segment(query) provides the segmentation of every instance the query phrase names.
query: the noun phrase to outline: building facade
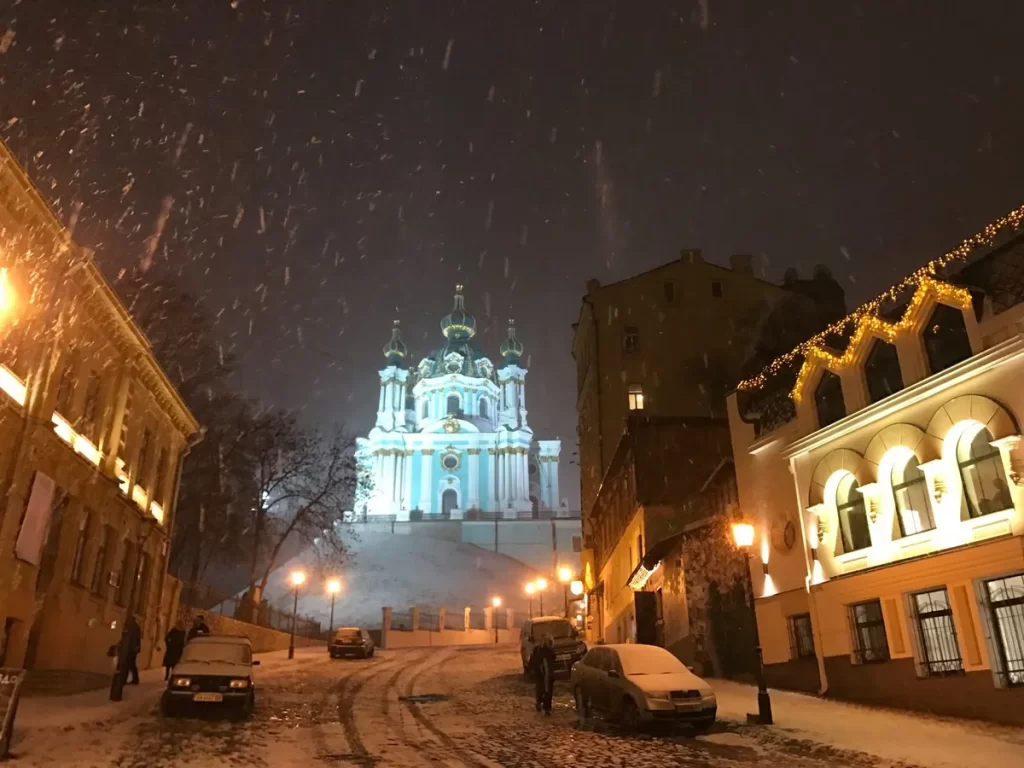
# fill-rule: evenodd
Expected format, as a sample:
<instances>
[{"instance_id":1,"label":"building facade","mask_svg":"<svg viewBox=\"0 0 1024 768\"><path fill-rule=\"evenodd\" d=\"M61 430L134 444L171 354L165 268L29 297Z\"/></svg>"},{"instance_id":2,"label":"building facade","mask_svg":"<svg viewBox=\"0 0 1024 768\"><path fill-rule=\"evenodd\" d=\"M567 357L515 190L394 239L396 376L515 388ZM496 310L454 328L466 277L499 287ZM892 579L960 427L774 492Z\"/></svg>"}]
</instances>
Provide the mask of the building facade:
<instances>
[{"instance_id":1,"label":"building facade","mask_svg":"<svg viewBox=\"0 0 1024 768\"><path fill-rule=\"evenodd\" d=\"M166 628L168 609L166 566L180 463L199 427L152 356L148 344L88 255L72 242L4 145L0 145L0 483L0 665L29 668L41 676L51 672L109 675L108 647L117 642L127 614L133 612L143 629L142 663L146 663Z\"/></svg>"},{"instance_id":2,"label":"building facade","mask_svg":"<svg viewBox=\"0 0 1024 768\"><path fill-rule=\"evenodd\" d=\"M1020 421L1024 412L1024 237L1021 208L910 276L888 292L743 383L728 404L741 510L757 529L752 570L758 628L771 684L866 702L1018 724L1024 723L1024 499Z\"/></svg>"},{"instance_id":3,"label":"building facade","mask_svg":"<svg viewBox=\"0 0 1024 768\"><path fill-rule=\"evenodd\" d=\"M513 519L557 515L561 508L558 486L559 440L535 440L526 415L526 369L522 361L523 347L511 322L507 338L499 349L503 365L497 368L475 344L476 320L466 311L461 284L456 290L453 309L440 321L444 341L412 369L408 368L408 350L401 339L397 320L390 340L383 349L386 365L380 372L381 385L375 426L366 437L356 441L360 475L355 512L358 517L404 520L427 518L470 519L483 516Z\"/></svg>"}]
</instances>

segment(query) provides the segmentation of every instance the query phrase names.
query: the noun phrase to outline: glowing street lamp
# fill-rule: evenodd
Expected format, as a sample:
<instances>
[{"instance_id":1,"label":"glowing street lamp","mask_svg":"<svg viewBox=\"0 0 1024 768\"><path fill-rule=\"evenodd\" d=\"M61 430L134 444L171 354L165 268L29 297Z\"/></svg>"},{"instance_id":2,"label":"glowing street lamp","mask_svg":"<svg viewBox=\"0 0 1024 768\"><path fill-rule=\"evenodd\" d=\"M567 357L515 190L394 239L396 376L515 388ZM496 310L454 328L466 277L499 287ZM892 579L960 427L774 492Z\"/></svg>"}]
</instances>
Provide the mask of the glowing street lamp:
<instances>
[{"instance_id":1,"label":"glowing street lamp","mask_svg":"<svg viewBox=\"0 0 1024 768\"><path fill-rule=\"evenodd\" d=\"M535 582L530 582L525 585L525 591L529 598L529 615L531 619L533 616L533 597L537 590Z\"/></svg>"},{"instance_id":2,"label":"glowing street lamp","mask_svg":"<svg viewBox=\"0 0 1024 768\"><path fill-rule=\"evenodd\" d=\"M297 603L299 588L306 582L306 575L302 570L297 570L290 573L289 580L294 588L294 596L290 643L288 653L288 659L294 659L296 625Z\"/></svg>"},{"instance_id":3,"label":"glowing street lamp","mask_svg":"<svg viewBox=\"0 0 1024 768\"><path fill-rule=\"evenodd\" d=\"M583 595L584 589L584 583L580 580L573 580L570 585L570 590L571 594L578 598Z\"/></svg>"},{"instance_id":4,"label":"glowing street lamp","mask_svg":"<svg viewBox=\"0 0 1024 768\"><path fill-rule=\"evenodd\" d=\"M738 550L743 553L747 560L745 569L748 589L751 596L751 610L753 614L753 624L755 633L756 675L758 690L758 722L762 724L773 724L773 718L770 698L766 684L763 665L763 653L760 644L757 626L756 611L753 606L754 594L750 564L750 559L755 537L755 527L750 522L738 521L731 524L731 531Z\"/></svg>"},{"instance_id":5,"label":"glowing street lamp","mask_svg":"<svg viewBox=\"0 0 1024 768\"><path fill-rule=\"evenodd\" d=\"M495 644L498 644L499 640L497 616L497 611L502 604L502 599L496 595L492 600L493 613L492 614L492 623L494 627L494 640Z\"/></svg>"},{"instance_id":6,"label":"glowing street lamp","mask_svg":"<svg viewBox=\"0 0 1024 768\"><path fill-rule=\"evenodd\" d=\"M333 620L336 595L341 591L342 586L340 580L336 578L333 578L327 581L326 587L327 591L331 596L330 623L329 622L328 642L330 642L333 631Z\"/></svg>"},{"instance_id":7,"label":"glowing street lamp","mask_svg":"<svg viewBox=\"0 0 1024 768\"><path fill-rule=\"evenodd\" d=\"M543 592L548 588L548 583L546 579L542 577L538 577L535 581L536 588L539 599L539 612L542 617L544 615L543 600Z\"/></svg>"},{"instance_id":8,"label":"glowing street lamp","mask_svg":"<svg viewBox=\"0 0 1024 768\"><path fill-rule=\"evenodd\" d=\"M573 570L566 566L560 566L557 570L558 580L563 584L564 600L564 615L567 620L569 617L569 583L573 580L574 574Z\"/></svg>"}]
</instances>

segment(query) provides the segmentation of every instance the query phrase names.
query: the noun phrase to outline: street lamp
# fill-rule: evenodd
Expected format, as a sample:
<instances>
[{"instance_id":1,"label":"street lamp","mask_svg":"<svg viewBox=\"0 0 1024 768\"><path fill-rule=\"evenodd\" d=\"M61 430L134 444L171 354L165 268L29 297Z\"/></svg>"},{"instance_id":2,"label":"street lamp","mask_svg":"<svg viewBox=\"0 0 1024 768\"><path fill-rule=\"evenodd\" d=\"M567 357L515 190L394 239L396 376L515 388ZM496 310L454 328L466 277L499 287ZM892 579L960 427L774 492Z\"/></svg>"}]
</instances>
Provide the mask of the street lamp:
<instances>
[{"instance_id":1,"label":"street lamp","mask_svg":"<svg viewBox=\"0 0 1024 768\"><path fill-rule=\"evenodd\" d=\"M5 315L13 308L14 302L14 292L9 281L7 268L0 268L0 315Z\"/></svg>"},{"instance_id":2,"label":"street lamp","mask_svg":"<svg viewBox=\"0 0 1024 768\"><path fill-rule=\"evenodd\" d=\"M532 618L533 616L533 596L537 591L536 585L534 582L530 582L525 585L525 591L529 598L529 617Z\"/></svg>"},{"instance_id":3,"label":"street lamp","mask_svg":"<svg viewBox=\"0 0 1024 768\"><path fill-rule=\"evenodd\" d=\"M341 590L342 586L339 579L329 579L326 586L328 592L331 596L330 622L329 624L328 641L329 643L333 632L333 621L335 601L336 596Z\"/></svg>"},{"instance_id":4,"label":"street lamp","mask_svg":"<svg viewBox=\"0 0 1024 768\"><path fill-rule=\"evenodd\" d=\"M573 578L574 574L572 569L566 566L560 566L557 571L558 580L563 584L564 600L564 615L567 620L569 617L569 585Z\"/></svg>"},{"instance_id":5,"label":"street lamp","mask_svg":"<svg viewBox=\"0 0 1024 768\"><path fill-rule=\"evenodd\" d=\"M296 570L291 573L289 579L294 588L294 596L290 643L288 653L288 659L294 659L296 623L297 604L299 589L306 581L306 574L302 571Z\"/></svg>"},{"instance_id":6,"label":"street lamp","mask_svg":"<svg viewBox=\"0 0 1024 768\"><path fill-rule=\"evenodd\" d=\"M542 617L544 615L543 598L543 592L547 589L548 583L546 579L542 577L538 577L535 582L537 592L539 599L539 612Z\"/></svg>"},{"instance_id":7,"label":"street lamp","mask_svg":"<svg viewBox=\"0 0 1024 768\"><path fill-rule=\"evenodd\" d=\"M493 614L492 612L492 623L494 626L494 631L495 645L499 642L497 615L497 611L502 604L502 598L495 596L492 599Z\"/></svg>"},{"instance_id":8,"label":"street lamp","mask_svg":"<svg viewBox=\"0 0 1024 768\"><path fill-rule=\"evenodd\" d=\"M749 593L751 597L751 611L753 615L755 638L756 668L755 669L758 688L758 712L757 721L762 724L771 725L773 721L771 703L765 680L763 662L763 653L760 645L757 625L756 612L754 608L754 592L749 559L751 554L755 536L755 530L752 524L743 521L733 523L731 527L734 540L738 550L744 554L747 559L745 571Z\"/></svg>"}]
</instances>

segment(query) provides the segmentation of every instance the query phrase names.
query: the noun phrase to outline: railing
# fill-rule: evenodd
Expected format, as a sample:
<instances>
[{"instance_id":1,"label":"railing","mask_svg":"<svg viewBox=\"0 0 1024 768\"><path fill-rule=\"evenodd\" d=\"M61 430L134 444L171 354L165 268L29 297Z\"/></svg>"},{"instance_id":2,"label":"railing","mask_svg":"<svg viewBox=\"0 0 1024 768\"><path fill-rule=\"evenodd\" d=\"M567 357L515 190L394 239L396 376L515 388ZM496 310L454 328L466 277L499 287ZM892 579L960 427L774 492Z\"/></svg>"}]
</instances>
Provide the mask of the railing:
<instances>
[{"instance_id":1,"label":"railing","mask_svg":"<svg viewBox=\"0 0 1024 768\"><path fill-rule=\"evenodd\" d=\"M482 611L471 611L470 618L470 629L485 629L485 617Z\"/></svg>"},{"instance_id":2,"label":"railing","mask_svg":"<svg viewBox=\"0 0 1024 768\"><path fill-rule=\"evenodd\" d=\"M446 611L444 628L449 630L464 631L465 629L465 618L464 611L460 610L456 611Z\"/></svg>"},{"instance_id":3,"label":"railing","mask_svg":"<svg viewBox=\"0 0 1024 768\"><path fill-rule=\"evenodd\" d=\"M434 614L421 612L419 618L419 623L418 627L420 630L433 631L438 631L440 628L440 619L439 614Z\"/></svg>"},{"instance_id":4,"label":"railing","mask_svg":"<svg viewBox=\"0 0 1024 768\"><path fill-rule=\"evenodd\" d=\"M412 631L412 616L411 612L392 612L390 626L391 630L404 631Z\"/></svg>"},{"instance_id":5,"label":"railing","mask_svg":"<svg viewBox=\"0 0 1024 768\"><path fill-rule=\"evenodd\" d=\"M192 609L193 614L200 611L210 615L218 615L258 626L285 632L292 632L292 613L275 608L264 602L256 606L250 606L246 600L219 590L206 584L183 583L179 599L179 605ZM303 616L295 616L295 635L311 638L321 638L324 632L319 621Z\"/></svg>"}]
</instances>

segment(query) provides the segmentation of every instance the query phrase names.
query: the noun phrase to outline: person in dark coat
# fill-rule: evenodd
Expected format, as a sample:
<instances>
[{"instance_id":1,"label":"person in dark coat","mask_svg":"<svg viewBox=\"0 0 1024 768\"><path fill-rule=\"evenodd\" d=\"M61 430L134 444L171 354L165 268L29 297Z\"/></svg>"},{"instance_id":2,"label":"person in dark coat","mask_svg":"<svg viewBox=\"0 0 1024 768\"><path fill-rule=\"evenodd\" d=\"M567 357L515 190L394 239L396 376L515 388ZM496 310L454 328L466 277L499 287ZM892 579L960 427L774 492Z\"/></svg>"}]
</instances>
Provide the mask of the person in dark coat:
<instances>
[{"instance_id":1,"label":"person in dark coat","mask_svg":"<svg viewBox=\"0 0 1024 768\"><path fill-rule=\"evenodd\" d=\"M183 621L178 620L173 627L167 634L165 638L165 651L163 659L163 665L165 668L165 680L168 679L174 666L177 664L181 657L186 640L186 633Z\"/></svg>"},{"instance_id":2,"label":"person in dark coat","mask_svg":"<svg viewBox=\"0 0 1024 768\"><path fill-rule=\"evenodd\" d=\"M141 649L142 631L134 616L130 614L125 624L122 652L125 656L123 666L127 684L138 685L140 680L137 665L137 656Z\"/></svg>"},{"instance_id":3,"label":"person in dark coat","mask_svg":"<svg viewBox=\"0 0 1024 768\"><path fill-rule=\"evenodd\" d=\"M549 715L551 711L554 683L555 655L552 636L548 634L543 637L541 644L535 647L528 663L528 667L532 673L535 681L535 706L538 713L543 708L544 712Z\"/></svg>"},{"instance_id":4,"label":"person in dark coat","mask_svg":"<svg viewBox=\"0 0 1024 768\"><path fill-rule=\"evenodd\" d=\"M187 641L190 641L199 636L206 636L210 634L210 629L204 620L204 616L196 616L187 634Z\"/></svg>"}]
</instances>

